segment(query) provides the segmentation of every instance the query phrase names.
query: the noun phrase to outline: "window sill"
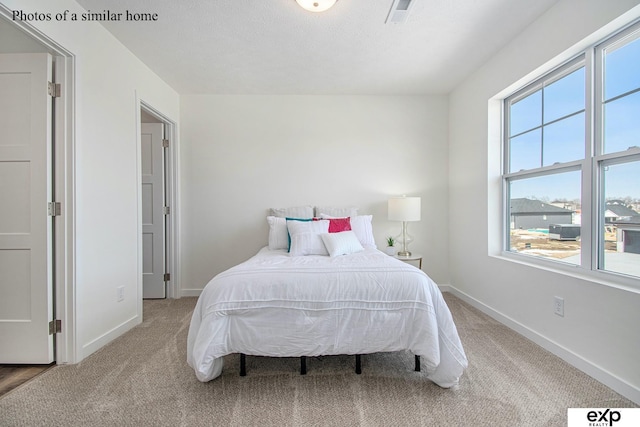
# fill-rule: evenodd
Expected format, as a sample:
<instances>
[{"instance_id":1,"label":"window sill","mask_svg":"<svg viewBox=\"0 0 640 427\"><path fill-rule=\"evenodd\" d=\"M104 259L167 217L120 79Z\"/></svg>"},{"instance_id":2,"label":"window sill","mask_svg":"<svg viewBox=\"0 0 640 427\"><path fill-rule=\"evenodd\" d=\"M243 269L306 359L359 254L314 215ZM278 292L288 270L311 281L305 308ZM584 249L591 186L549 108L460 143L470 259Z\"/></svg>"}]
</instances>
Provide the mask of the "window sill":
<instances>
[{"instance_id":1,"label":"window sill","mask_svg":"<svg viewBox=\"0 0 640 427\"><path fill-rule=\"evenodd\" d=\"M571 277L629 292L640 294L640 278L636 278L612 272L588 270L578 265L569 264L556 261L538 258L533 256L504 251L498 254L489 254L490 257L501 260L539 269L546 271Z\"/></svg>"}]
</instances>

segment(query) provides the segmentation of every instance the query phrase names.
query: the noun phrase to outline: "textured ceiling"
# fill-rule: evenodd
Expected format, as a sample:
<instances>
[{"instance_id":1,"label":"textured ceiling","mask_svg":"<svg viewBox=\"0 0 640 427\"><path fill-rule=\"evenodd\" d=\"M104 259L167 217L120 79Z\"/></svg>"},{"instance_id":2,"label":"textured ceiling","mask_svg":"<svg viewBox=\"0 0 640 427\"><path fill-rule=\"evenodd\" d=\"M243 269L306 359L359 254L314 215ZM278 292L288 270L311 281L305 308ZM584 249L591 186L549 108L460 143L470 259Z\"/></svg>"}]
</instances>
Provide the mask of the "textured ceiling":
<instances>
[{"instance_id":1,"label":"textured ceiling","mask_svg":"<svg viewBox=\"0 0 640 427\"><path fill-rule=\"evenodd\" d=\"M339 0L333 8L323 13L313 13L304 10L292 0L77 0L84 8L94 12L157 12L158 22L103 22L106 28L180 94L446 94L558 0L414 0L408 20L399 24L384 24L393 0Z\"/></svg>"}]
</instances>

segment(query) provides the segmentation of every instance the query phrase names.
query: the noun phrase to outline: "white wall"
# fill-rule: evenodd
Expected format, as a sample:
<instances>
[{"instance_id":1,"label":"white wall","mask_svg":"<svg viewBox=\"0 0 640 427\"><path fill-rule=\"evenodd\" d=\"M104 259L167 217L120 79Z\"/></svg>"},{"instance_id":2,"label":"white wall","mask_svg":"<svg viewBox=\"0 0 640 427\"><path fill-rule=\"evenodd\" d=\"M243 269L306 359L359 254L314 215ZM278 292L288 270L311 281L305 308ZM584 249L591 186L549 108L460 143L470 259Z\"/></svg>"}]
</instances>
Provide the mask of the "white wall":
<instances>
[{"instance_id":1,"label":"white wall","mask_svg":"<svg viewBox=\"0 0 640 427\"><path fill-rule=\"evenodd\" d=\"M409 231L416 239L409 249L426 254L425 270L439 283L448 283L447 248L447 127L448 101L442 96L181 96L181 173L182 290L185 295L196 294L214 275L251 256L267 243L268 228L265 219L268 208L304 205L357 205L361 214L374 214L374 233L379 247L384 248L384 237L400 233L400 224L386 220L388 196L403 194L422 197L422 221L409 224Z\"/></svg>"},{"instance_id":2,"label":"white wall","mask_svg":"<svg viewBox=\"0 0 640 427\"><path fill-rule=\"evenodd\" d=\"M450 246L451 284L459 294L629 397L640 403L640 293L619 289L589 280L516 263L493 255L500 246L500 126L488 126L488 120L499 120L499 105L488 101L509 86L516 87L530 73L536 74L567 57L567 49L575 51L585 44L581 41L636 5L638 1L564 0L552 8L454 91L450 97ZM565 317L554 316L552 302L555 295L565 298ZM633 14L638 17L637 7Z\"/></svg>"},{"instance_id":3,"label":"white wall","mask_svg":"<svg viewBox=\"0 0 640 427\"><path fill-rule=\"evenodd\" d=\"M34 26L75 55L75 162L76 239L75 244L77 355L78 361L141 321L141 290L138 251L138 218L137 137L138 97L177 122L179 117L179 99L177 93L160 79L99 24L53 20L49 22L32 22ZM66 10L78 13L84 11L72 0L2 0L8 8L30 12L57 13ZM125 301L116 303L116 290L118 286L125 286Z\"/></svg>"}]
</instances>

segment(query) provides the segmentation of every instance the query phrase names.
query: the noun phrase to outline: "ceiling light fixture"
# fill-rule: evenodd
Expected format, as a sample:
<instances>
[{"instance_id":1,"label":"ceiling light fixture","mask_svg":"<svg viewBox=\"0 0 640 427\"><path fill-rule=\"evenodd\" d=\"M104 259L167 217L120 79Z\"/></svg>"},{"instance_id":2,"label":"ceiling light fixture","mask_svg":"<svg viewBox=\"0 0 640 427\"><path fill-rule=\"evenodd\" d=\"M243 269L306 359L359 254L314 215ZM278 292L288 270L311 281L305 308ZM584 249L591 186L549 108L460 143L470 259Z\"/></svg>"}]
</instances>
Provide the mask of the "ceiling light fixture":
<instances>
[{"instance_id":1,"label":"ceiling light fixture","mask_svg":"<svg viewBox=\"0 0 640 427\"><path fill-rule=\"evenodd\" d=\"M333 6L338 0L296 0L297 3L303 8L309 11L314 12L322 12L327 10Z\"/></svg>"}]
</instances>

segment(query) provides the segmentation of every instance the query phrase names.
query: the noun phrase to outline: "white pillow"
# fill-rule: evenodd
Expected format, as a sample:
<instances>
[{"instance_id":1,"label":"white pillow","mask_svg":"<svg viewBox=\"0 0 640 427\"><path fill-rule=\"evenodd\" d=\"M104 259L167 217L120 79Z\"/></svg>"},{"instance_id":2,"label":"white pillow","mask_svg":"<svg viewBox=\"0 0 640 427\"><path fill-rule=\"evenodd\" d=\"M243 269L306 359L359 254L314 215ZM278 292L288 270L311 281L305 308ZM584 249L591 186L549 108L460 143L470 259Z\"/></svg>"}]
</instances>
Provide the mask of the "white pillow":
<instances>
[{"instance_id":1,"label":"white pillow","mask_svg":"<svg viewBox=\"0 0 640 427\"><path fill-rule=\"evenodd\" d=\"M290 253L291 256L319 255L329 255L320 235L328 233L329 221L317 220L319 221L287 221L287 227L291 238Z\"/></svg>"},{"instance_id":2,"label":"white pillow","mask_svg":"<svg viewBox=\"0 0 640 427\"><path fill-rule=\"evenodd\" d=\"M315 207L315 217L321 217L322 215L326 215L337 218L348 217L353 217L358 215L358 208L353 206L349 207L342 207L323 206L319 207Z\"/></svg>"},{"instance_id":3,"label":"white pillow","mask_svg":"<svg viewBox=\"0 0 640 427\"><path fill-rule=\"evenodd\" d=\"M289 243L289 238L287 228L286 220L287 219L273 216L268 216L267 221L269 225L268 246L270 250L284 249L288 249Z\"/></svg>"},{"instance_id":4,"label":"white pillow","mask_svg":"<svg viewBox=\"0 0 640 427\"><path fill-rule=\"evenodd\" d=\"M365 247L377 248L373 234L372 227L372 215L358 215L360 216L351 217L350 220L351 228L364 248ZM328 215L324 214L319 217L324 218L332 218Z\"/></svg>"},{"instance_id":5,"label":"white pillow","mask_svg":"<svg viewBox=\"0 0 640 427\"><path fill-rule=\"evenodd\" d=\"M341 232L322 234L321 237L324 244L331 257L334 257L342 255L346 255L362 251L364 250L356 235L353 231L345 231Z\"/></svg>"},{"instance_id":6,"label":"white pillow","mask_svg":"<svg viewBox=\"0 0 640 427\"><path fill-rule=\"evenodd\" d=\"M276 208L271 208L270 211L271 216L286 218L295 218L308 219L313 218L313 207L309 206L298 206L300 207Z\"/></svg>"}]
</instances>

